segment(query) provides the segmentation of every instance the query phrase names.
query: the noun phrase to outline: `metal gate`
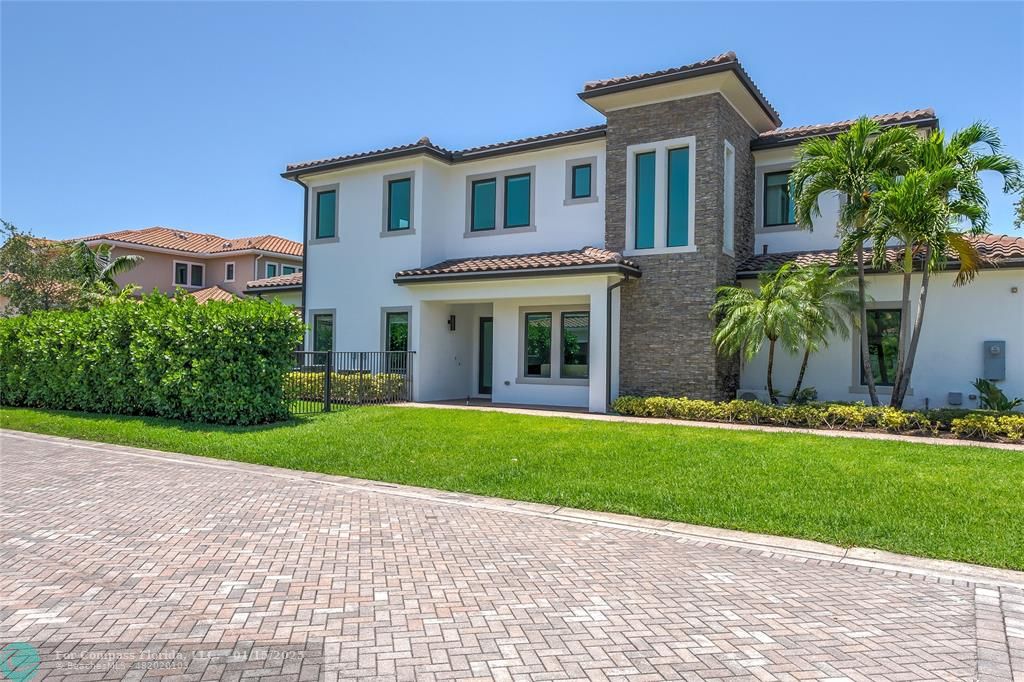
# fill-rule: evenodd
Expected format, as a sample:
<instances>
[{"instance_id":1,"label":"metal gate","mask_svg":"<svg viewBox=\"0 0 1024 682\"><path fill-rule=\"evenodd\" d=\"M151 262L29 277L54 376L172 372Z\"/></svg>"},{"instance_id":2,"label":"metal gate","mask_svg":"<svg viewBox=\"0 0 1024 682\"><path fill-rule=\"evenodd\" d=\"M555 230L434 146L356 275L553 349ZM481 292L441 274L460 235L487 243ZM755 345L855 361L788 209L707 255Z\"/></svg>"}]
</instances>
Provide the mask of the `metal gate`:
<instances>
[{"instance_id":1,"label":"metal gate","mask_svg":"<svg viewBox=\"0 0 1024 682\"><path fill-rule=\"evenodd\" d=\"M337 405L385 404L412 400L412 375L414 352L394 351L377 352L319 351L296 351L293 369L285 377L284 393L291 413L296 415L330 411Z\"/></svg>"}]
</instances>

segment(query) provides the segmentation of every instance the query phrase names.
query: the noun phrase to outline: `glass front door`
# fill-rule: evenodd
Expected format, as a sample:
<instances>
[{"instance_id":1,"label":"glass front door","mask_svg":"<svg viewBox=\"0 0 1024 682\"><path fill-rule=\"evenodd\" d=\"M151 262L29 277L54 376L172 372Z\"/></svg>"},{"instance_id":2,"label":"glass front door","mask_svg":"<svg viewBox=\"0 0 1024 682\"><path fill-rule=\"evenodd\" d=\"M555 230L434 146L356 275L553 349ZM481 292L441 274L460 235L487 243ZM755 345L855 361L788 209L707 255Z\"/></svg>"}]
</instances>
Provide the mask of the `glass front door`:
<instances>
[{"instance_id":1,"label":"glass front door","mask_svg":"<svg viewBox=\"0 0 1024 682\"><path fill-rule=\"evenodd\" d=\"M493 336L493 317L481 317L479 325L479 350L478 393L486 395L490 395L492 391Z\"/></svg>"}]
</instances>

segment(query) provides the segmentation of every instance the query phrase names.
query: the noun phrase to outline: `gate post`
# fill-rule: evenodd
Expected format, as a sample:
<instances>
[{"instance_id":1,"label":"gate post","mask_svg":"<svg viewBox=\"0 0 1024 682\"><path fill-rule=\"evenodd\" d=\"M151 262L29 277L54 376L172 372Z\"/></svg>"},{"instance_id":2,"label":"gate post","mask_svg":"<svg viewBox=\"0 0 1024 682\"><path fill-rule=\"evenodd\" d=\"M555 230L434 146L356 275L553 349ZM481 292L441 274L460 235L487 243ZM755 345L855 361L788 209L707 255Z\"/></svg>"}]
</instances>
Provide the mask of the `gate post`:
<instances>
[{"instance_id":1,"label":"gate post","mask_svg":"<svg viewBox=\"0 0 1024 682\"><path fill-rule=\"evenodd\" d=\"M325 365L324 383L323 400L323 412L331 412L331 381L332 367L333 351L326 352L327 358Z\"/></svg>"}]
</instances>

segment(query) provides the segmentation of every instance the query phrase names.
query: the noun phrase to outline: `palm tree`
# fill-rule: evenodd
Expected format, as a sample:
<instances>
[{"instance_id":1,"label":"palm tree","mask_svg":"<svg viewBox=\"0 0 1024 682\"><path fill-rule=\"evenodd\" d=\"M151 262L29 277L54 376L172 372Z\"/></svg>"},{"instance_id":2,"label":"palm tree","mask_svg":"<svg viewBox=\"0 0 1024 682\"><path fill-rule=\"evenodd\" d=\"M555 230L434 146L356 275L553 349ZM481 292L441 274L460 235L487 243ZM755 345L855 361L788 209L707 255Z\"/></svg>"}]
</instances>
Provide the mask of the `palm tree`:
<instances>
[{"instance_id":1,"label":"palm tree","mask_svg":"<svg viewBox=\"0 0 1024 682\"><path fill-rule=\"evenodd\" d=\"M760 274L758 290L737 286L720 286L716 291L717 299L711 310L711 316L721 318L713 335L713 341L720 352L727 354L739 353L748 361L753 359L766 338L769 344L767 375L767 387L771 401L777 402L773 382L773 369L776 346L780 343L784 349L796 353L801 341L801 283L794 273L794 265L789 262L774 272Z\"/></svg>"},{"instance_id":2,"label":"palm tree","mask_svg":"<svg viewBox=\"0 0 1024 682\"><path fill-rule=\"evenodd\" d=\"M117 289L116 276L128 272L145 259L139 255L124 255L113 258L112 247L108 244L101 244L93 251L86 243L80 241L69 247L80 265L83 282L83 288L90 290L100 289L109 292Z\"/></svg>"},{"instance_id":3,"label":"palm tree","mask_svg":"<svg viewBox=\"0 0 1024 682\"><path fill-rule=\"evenodd\" d=\"M881 128L877 122L862 116L850 128L833 139L823 137L813 138L801 144L797 153L798 160L791 176L795 202L797 224L809 229L813 216L820 216L819 197L828 192L837 192L846 198L840 212L838 229L841 239L841 252L845 258L855 257L857 272L860 329L866 329L866 287L864 267L864 243L868 236L868 212L875 189L875 178L880 174L892 176L906 171L911 165L911 154L916 136L912 130L902 127ZM861 334L861 359L872 405L879 404L869 357L866 335Z\"/></svg>"},{"instance_id":4,"label":"palm tree","mask_svg":"<svg viewBox=\"0 0 1024 682\"><path fill-rule=\"evenodd\" d=\"M833 271L827 264L802 268L797 274L801 290L801 329L804 351L796 384L792 396L795 400L801 389L810 354L828 346L829 336L837 335L844 339L849 338L849 319L858 308L859 296L847 270L842 267Z\"/></svg>"},{"instance_id":5,"label":"palm tree","mask_svg":"<svg viewBox=\"0 0 1024 682\"><path fill-rule=\"evenodd\" d=\"M909 385L922 328L931 272L945 267L948 255L952 255L960 266L953 286L960 286L973 281L982 259L968 237L985 231L988 220L988 204L979 175L987 170L998 173L1004 178L1004 191L1011 191L1020 182L1021 168L1017 161L1000 153L1001 144L997 132L985 124L976 123L953 134L947 143L943 131L935 131L915 146L915 167L903 176L894 178L876 177L877 191L869 215L872 225L873 259L876 270L886 267L886 246L895 241L903 255L895 265L903 274L901 308L903 324L910 318L911 276L918 257L923 264L916 316L910 336L900 333L896 373L890 405L901 408ZM970 227L966 232L959 229L965 223Z\"/></svg>"}]
</instances>

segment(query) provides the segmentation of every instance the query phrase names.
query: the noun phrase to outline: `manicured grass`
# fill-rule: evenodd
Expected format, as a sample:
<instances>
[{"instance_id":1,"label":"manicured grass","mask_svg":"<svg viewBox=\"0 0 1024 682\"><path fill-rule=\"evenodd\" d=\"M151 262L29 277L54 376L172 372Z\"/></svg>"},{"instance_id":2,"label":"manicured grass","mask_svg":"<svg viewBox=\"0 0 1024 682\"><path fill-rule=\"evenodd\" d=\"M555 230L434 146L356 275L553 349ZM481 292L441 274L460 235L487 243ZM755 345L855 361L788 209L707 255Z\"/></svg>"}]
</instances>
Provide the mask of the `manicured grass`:
<instances>
[{"instance_id":1,"label":"manicured grass","mask_svg":"<svg viewBox=\"0 0 1024 682\"><path fill-rule=\"evenodd\" d=\"M627 424L482 412L366 406L264 427L237 428L197 425L163 420L22 409L0 409L0 425L7 428L421 486L819 540L845 546L864 546L911 554L1024 570L1024 453L981 448L725 430L653 424ZM9 440L4 449L18 446Z\"/></svg>"}]
</instances>

